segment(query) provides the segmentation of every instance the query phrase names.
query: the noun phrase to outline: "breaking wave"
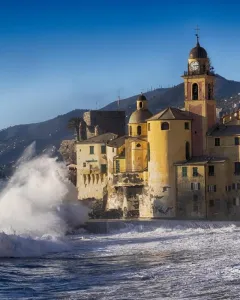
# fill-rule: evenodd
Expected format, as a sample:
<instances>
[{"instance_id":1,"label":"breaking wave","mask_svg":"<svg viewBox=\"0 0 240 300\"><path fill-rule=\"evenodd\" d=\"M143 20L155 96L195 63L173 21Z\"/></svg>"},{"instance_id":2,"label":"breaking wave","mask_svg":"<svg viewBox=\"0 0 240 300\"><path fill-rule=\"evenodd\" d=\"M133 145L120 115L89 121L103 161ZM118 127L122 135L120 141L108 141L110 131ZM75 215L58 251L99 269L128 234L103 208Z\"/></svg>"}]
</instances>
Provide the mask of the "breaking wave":
<instances>
[{"instance_id":1,"label":"breaking wave","mask_svg":"<svg viewBox=\"0 0 240 300\"><path fill-rule=\"evenodd\" d=\"M64 164L51 157L46 154L39 157L34 157L35 145L33 144L27 148L18 162L16 171L3 190L0 194L0 257L32 256L37 255L37 256L53 252L68 250L69 248L68 244L64 242L65 238L65 234L71 226L77 226L86 221L88 214L88 209L77 202L77 194L76 189L67 178L67 170Z\"/></svg>"}]
</instances>

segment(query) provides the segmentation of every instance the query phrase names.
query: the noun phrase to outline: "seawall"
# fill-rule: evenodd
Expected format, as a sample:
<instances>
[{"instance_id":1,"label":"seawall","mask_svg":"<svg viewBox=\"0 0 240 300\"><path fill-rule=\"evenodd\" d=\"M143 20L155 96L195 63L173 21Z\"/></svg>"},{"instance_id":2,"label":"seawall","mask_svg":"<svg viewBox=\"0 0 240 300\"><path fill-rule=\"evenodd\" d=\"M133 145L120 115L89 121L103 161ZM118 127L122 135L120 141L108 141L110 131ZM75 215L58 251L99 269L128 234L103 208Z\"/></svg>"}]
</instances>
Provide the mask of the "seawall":
<instances>
[{"instance_id":1,"label":"seawall","mask_svg":"<svg viewBox=\"0 0 240 300\"><path fill-rule=\"evenodd\" d=\"M135 228L139 231L144 230L144 228L155 229L160 228L179 229L183 228L184 229L199 228L206 229L226 227L231 225L235 226L240 227L240 221L223 221L187 220L165 220L167 219L162 220L158 219L130 220L120 220L103 219L99 220L90 220L85 224L85 228L88 232L98 234L103 234L115 232L122 230L130 230Z\"/></svg>"}]
</instances>

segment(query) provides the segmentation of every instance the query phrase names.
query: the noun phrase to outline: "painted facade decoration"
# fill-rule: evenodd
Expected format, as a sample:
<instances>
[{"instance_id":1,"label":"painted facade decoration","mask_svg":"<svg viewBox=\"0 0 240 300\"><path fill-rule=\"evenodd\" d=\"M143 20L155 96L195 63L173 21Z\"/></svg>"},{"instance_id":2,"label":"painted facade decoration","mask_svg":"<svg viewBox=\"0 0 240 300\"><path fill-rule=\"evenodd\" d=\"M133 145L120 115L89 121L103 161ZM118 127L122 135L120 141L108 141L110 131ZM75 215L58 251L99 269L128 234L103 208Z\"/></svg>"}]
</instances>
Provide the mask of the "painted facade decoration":
<instances>
[{"instance_id":1,"label":"painted facade decoration","mask_svg":"<svg viewBox=\"0 0 240 300\"><path fill-rule=\"evenodd\" d=\"M92 129L93 136L81 142L77 142L75 146L77 161L77 184L79 200L98 200L103 201L106 210L121 208L125 217L197 219L226 219L231 220L240 219L240 115L239 111L223 115L220 121L216 124L216 103L214 96L215 75L206 51L200 44L197 36L197 44L190 52L186 71L182 77L184 81L185 110L169 107L154 115L148 110L148 101L144 95L140 95L137 100L136 109L130 117L126 135L117 132L109 133L102 133L100 124L95 123ZM125 124L120 123L119 127L125 128ZM98 122L105 125L106 120ZM87 119L86 126L90 128ZM118 115L115 111L112 115Z\"/></svg>"}]
</instances>

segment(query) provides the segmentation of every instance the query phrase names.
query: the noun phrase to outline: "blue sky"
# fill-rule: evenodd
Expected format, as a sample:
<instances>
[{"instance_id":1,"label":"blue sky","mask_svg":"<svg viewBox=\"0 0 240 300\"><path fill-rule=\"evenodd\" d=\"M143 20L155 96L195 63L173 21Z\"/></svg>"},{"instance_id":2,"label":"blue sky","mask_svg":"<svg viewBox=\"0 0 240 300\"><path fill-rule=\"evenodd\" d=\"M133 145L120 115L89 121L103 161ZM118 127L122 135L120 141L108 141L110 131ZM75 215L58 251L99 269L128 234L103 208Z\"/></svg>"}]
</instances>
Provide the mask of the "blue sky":
<instances>
[{"instance_id":1,"label":"blue sky","mask_svg":"<svg viewBox=\"0 0 240 300\"><path fill-rule=\"evenodd\" d=\"M181 83L181 73L186 70L188 54L191 48L195 46L194 29L198 23L200 30L200 44L206 48L217 73L229 79L240 80L240 20L239 16L240 6L236 1L175 1L97 0L75 0L1 0L0 5L0 97L1 101L0 128L18 124L43 121L76 108L99 108L115 100L120 93L122 99L153 87L166 86Z\"/></svg>"}]
</instances>

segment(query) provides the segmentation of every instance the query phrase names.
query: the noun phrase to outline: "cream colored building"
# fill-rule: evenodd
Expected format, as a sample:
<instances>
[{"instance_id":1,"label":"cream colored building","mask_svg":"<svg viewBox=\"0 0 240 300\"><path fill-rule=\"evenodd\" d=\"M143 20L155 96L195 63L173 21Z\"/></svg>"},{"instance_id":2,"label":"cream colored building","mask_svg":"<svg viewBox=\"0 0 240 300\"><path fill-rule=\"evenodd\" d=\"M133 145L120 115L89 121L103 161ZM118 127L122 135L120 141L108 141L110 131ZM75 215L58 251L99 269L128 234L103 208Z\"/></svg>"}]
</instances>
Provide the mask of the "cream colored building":
<instances>
[{"instance_id":1,"label":"cream colored building","mask_svg":"<svg viewBox=\"0 0 240 300\"><path fill-rule=\"evenodd\" d=\"M86 140L76 143L77 173L77 186L79 197L79 199L97 200L101 200L105 197L106 193L106 189L108 181L108 172L107 149L107 142L117 137L117 135L112 133L106 133L101 135L92 137Z\"/></svg>"}]
</instances>

